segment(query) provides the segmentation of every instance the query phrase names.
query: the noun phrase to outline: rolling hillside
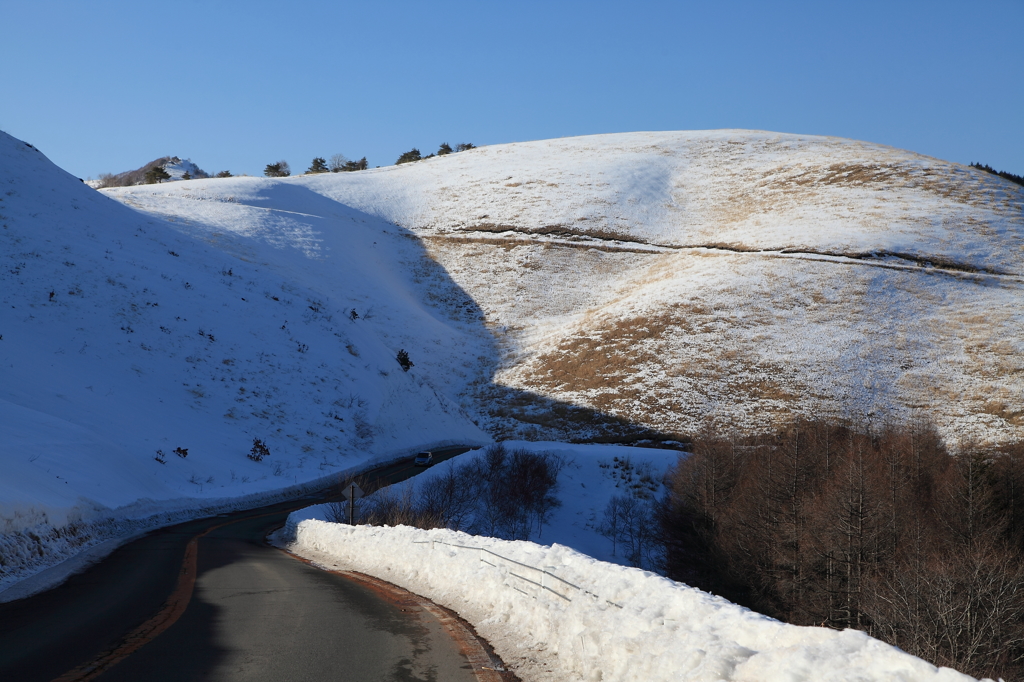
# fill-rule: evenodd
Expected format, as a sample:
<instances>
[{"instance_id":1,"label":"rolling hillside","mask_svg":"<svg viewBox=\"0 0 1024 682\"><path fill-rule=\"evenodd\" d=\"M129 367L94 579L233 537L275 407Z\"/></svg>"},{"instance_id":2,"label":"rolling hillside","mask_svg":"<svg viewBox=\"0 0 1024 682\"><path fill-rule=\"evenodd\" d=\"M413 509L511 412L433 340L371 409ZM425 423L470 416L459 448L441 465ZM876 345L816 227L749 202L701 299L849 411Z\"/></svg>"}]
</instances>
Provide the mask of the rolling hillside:
<instances>
[{"instance_id":1,"label":"rolling hillside","mask_svg":"<svg viewBox=\"0 0 1024 682\"><path fill-rule=\"evenodd\" d=\"M1024 434L1023 188L983 171L876 145L846 140L743 131L622 134L493 146L380 170L283 178L207 179L93 191L21 141L0 133L0 459L0 586L96 543L176 518L266 499L280 491L436 442L484 443L490 438L623 440L686 436L708 423L754 430L793 416L930 417L947 438L1002 442ZM255 437L266 441L272 456L259 463L246 457ZM414 364L404 373L395 356L404 348Z\"/></svg>"},{"instance_id":2,"label":"rolling hillside","mask_svg":"<svg viewBox=\"0 0 1024 682\"><path fill-rule=\"evenodd\" d=\"M490 351L482 335L450 323L422 300L400 261L423 259L418 244L400 229L352 210L338 221L339 230L313 244L307 236L285 230L226 250L190 234L182 223L143 215L95 191L50 163L39 151L0 132L0 434L0 589L22 576L108 538L119 538L153 525L267 499L286 489L433 443L489 441L453 400ZM271 455L260 462L248 458L255 437L265 442ZM409 347L415 367L405 373L395 359L400 349ZM320 196L285 184L280 193L321 202Z\"/></svg>"},{"instance_id":3,"label":"rolling hillside","mask_svg":"<svg viewBox=\"0 0 1024 682\"><path fill-rule=\"evenodd\" d=\"M467 294L462 310L478 310L500 353L463 401L497 437L577 438L689 433L707 423L754 429L800 414L879 419L917 415L934 419L946 437L998 442L1024 434L1024 356L1021 297L1024 272L1024 188L976 169L891 148L843 139L728 130L607 135L493 146L411 164L356 173L298 177L284 180L240 179L109 190L109 195L155 216L181 221L195 237L220 243L253 234L302 236L318 249L330 219L353 211L400 226L422 243L428 258L411 270L441 266L451 280L424 289L436 301Z\"/></svg>"}]
</instances>

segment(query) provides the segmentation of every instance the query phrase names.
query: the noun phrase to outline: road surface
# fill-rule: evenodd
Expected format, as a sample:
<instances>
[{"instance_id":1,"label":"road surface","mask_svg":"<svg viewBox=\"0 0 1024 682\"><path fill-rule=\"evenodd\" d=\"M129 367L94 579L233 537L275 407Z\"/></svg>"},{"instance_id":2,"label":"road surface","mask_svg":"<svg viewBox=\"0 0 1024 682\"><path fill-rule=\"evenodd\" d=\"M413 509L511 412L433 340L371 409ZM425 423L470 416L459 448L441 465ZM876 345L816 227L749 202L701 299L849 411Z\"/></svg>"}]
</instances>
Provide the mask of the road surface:
<instances>
[{"instance_id":1,"label":"road surface","mask_svg":"<svg viewBox=\"0 0 1024 682\"><path fill-rule=\"evenodd\" d=\"M367 586L311 566L265 543L266 533L282 524L290 510L326 499L332 490L297 501L190 522L156 531L115 551L110 557L54 589L31 598L0 605L0 681L83 681L286 680L476 680L467 658L435 617L414 604L391 601ZM421 471L406 463L381 469L373 474L379 481L396 482ZM440 451L438 462L465 451L467 447Z\"/></svg>"}]
</instances>

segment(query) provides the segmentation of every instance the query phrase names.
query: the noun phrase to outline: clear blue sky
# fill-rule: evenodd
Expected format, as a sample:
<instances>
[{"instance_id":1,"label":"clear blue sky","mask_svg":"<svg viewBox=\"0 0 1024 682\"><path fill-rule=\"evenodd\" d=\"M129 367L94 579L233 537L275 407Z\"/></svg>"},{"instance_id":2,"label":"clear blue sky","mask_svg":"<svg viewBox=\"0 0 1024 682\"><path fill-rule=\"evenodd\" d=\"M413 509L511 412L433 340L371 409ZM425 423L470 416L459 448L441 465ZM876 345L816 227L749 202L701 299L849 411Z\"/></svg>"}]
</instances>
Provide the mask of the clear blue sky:
<instances>
[{"instance_id":1,"label":"clear blue sky","mask_svg":"<svg viewBox=\"0 0 1024 682\"><path fill-rule=\"evenodd\" d=\"M300 173L316 155L367 156L371 166L392 164L399 154L415 146L427 154L444 141L486 144L610 132L742 128L840 136L878 142L960 162L980 161L1024 175L1024 0L745 2L542 1L411 2L275 2L218 0L162 2L0 1L0 129L39 146L56 163L81 178L128 170L163 155L190 157L206 171L260 174L266 164L284 158Z\"/></svg>"}]
</instances>

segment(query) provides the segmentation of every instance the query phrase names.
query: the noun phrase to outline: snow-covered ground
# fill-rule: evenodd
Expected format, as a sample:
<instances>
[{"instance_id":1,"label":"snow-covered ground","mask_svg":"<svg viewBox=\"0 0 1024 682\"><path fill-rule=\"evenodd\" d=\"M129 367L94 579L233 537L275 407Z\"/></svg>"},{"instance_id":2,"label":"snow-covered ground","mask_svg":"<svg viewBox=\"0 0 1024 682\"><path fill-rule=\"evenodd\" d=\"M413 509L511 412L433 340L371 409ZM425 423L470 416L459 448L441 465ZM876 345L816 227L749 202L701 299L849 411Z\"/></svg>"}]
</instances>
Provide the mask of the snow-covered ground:
<instances>
[{"instance_id":1,"label":"snow-covered ground","mask_svg":"<svg viewBox=\"0 0 1024 682\"><path fill-rule=\"evenodd\" d=\"M562 473L563 516L544 533L547 546L524 541L512 542L441 529L426 531L405 527L350 526L327 522L326 504L292 513L276 541L325 568L360 571L390 581L452 609L469 621L522 680L531 682L579 680L630 681L687 680L773 682L824 681L966 681L972 679L947 668L940 669L858 631L793 626L779 622L703 592L643 570L604 562L576 550L591 546L597 555L603 553L589 520L618 489L598 462L627 457L639 462L651 451L597 446L581 447L548 443L531 446L572 455L575 465ZM589 484L593 497L581 494L577 484Z\"/></svg>"},{"instance_id":2,"label":"snow-covered ground","mask_svg":"<svg viewBox=\"0 0 1024 682\"><path fill-rule=\"evenodd\" d=\"M0 133L0 534L0 588L85 547L202 508L246 503L428 445L446 442L485 443L492 437L559 440L648 431L684 435L710 419L742 429L764 426L791 415L901 414L919 409L935 419L945 436L1007 440L1024 432L1024 308L1021 304L1024 191L982 171L873 144L742 130L609 135L486 147L386 169L281 178L216 178L93 191L24 143ZM266 440L272 455L260 463L246 458L254 438ZM395 357L404 348L415 365L404 373Z\"/></svg>"},{"instance_id":3,"label":"snow-covered ground","mask_svg":"<svg viewBox=\"0 0 1024 682\"><path fill-rule=\"evenodd\" d=\"M611 563L629 564L623 546L616 547L600 529L608 503L615 497L633 497L639 500L655 500L664 494L663 480L667 471L676 464L682 453L677 450L598 444L575 444L541 441L504 441L507 452L518 450L554 455L561 463L556 493L561 505L552 511L549 521L539 529L534 529L528 539L539 542L569 546L586 555ZM484 449L477 449L430 467L421 474L397 486L400 492L390 491L402 497L408 491L417 500L425 486L452 471L484 456Z\"/></svg>"},{"instance_id":4,"label":"snow-covered ground","mask_svg":"<svg viewBox=\"0 0 1024 682\"><path fill-rule=\"evenodd\" d=\"M302 234L319 243L323 223L339 213L378 218L408 230L467 297L461 307L484 318L501 359L472 390L489 431L503 438L585 438L594 434L593 413L552 409L573 404L669 435L690 433L708 420L739 428L760 428L794 415L930 416L947 437L1002 441L1024 435L1024 265L1024 189L983 171L875 144L834 138L728 130L618 134L501 145L376 170L267 180L255 178L116 189L108 194L151 214L184 222L199 237L221 243L240 233ZM424 287L428 296L451 298L451 288Z\"/></svg>"},{"instance_id":5,"label":"snow-covered ground","mask_svg":"<svg viewBox=\"0 0 1024 682\"><path fill-rule=\"evenodd\" d=\"M402 229L351 210L320 220L316 234L251 225L225 234L199 233L188 223L142 214L95 191L50 163L38 150L0 132L0 444L0 588L99 542L200 513L272 499L284 490L433 444L489 442L458 404L459 391L480 373L480 357L492 352L484 335L424 300L417 281L442 275L436 268L415 273L403 264L423 261L420 245ZM272 454L260 463L247 458L255 437L265 441ZM287 197L319 196L286 185L272 191ZM404 373L395 357L405 347L416 366ZM264 210L268 224L285 211Z\"/></svg>"}]
</instances>

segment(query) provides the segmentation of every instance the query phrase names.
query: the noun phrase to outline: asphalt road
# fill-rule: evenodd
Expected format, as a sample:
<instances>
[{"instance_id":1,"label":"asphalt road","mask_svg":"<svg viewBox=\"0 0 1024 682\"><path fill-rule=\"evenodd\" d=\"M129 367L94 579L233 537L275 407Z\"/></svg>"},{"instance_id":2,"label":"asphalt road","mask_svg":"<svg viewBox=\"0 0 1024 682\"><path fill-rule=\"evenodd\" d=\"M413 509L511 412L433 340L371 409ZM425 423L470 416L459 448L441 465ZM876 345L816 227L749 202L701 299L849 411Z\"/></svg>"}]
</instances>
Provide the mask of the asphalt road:
<instances>
[{"instance_id":1,"label":"asphalt road","mask_svg":"<svg viewBox=\"0 0 1024 682\"><path fill-rule=\"evenodd\" d=\"M96 679L100 681L281 680L475 680L467 660L434 617L419 609L384 599L371 589L342 576L318 570L266 544L265 534L283 524L288 511L330 498L337 491L329 490L296 501L190 522L152 532L114 552L110 557L52 590L30 598L0 605L0 680L7 682ZM181 602L177 619L167 618L175 594L181 593L187 561L187 550L194 552L194 586ZM370 475L371 482L399 482L419 471L407 463L381 469ZM468 448L451 448L434 456L440 462ZM148 629L146 625L162 618L172 624ZM102 660L101 670L89 671L89 663Z\"/></svg>"}]
</instances>

